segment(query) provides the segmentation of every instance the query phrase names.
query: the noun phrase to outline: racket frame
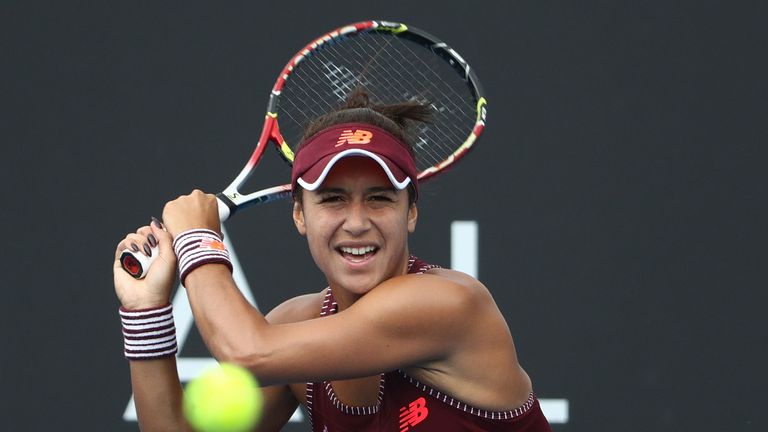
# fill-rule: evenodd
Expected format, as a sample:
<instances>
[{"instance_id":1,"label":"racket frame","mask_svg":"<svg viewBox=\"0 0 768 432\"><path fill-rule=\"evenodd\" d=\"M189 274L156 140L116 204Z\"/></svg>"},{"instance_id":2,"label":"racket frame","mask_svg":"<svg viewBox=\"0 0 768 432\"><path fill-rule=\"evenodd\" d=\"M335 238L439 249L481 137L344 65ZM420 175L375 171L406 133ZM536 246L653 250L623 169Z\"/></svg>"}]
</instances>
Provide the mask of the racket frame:
<instances>
[{"instance_id":1,"label":"racket frame","mask_svg":"<svg viewBox=\"0 0 768 432\"><path fill-rule=\"evenodd\" d=\"M472 147L485 128L487 109L487 104L482 87L474 71L463 57L445 43L425 31L396 22L371 20L359 22L340 27L322 35L307 44L292 57L283 68L271 90L263 127L257 144L247 163L236 177L222 192L218 194L220 219L224 221L237 211L248 206L265 203L285 198L291 195L291 186L287 184L271 187L247 194L240 193L239 189L248 179L255 169L269 143L273 144L283 159L289 164L293 163L294 153L280 132L278 117L279 111L278 107L282 91L294 70L302 61L325 46L345 37L352 37L356 34L371 31L388 32L428 48L451 66L463 77L476 101L476 120L471 132L466 139L454 152L441 162L420 171L417 177L420 182L427 180L454 164L464 156Z\"/></svg>"}]
</instances>

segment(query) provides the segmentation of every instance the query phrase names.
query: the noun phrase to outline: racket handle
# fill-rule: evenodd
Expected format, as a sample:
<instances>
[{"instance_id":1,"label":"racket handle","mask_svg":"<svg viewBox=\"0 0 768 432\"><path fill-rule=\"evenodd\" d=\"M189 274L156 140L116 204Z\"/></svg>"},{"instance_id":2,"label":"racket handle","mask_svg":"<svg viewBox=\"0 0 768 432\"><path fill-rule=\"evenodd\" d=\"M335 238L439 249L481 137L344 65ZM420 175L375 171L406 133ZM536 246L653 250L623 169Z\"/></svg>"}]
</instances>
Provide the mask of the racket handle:
<instances>
[{"instance_id":1,"label":"racket handle","mask_svg":"<svg viewBox=\"0 0 768 432\"><path fill-rule=\"evenodd\" d=\"M159 254L159 246L151 247L152 256L147 256L141 253L126 249L121 253L120 260L122 268L133 277L137 279L141 279L145 277L152 264ZM220 193L217 200L220 222L226 221L232 213L231 209L224 201L221 197L227 198Z\"/></svg>"},{"instance_id":2,"label":"racket handle","mask_svg":"<svg viewBox=\"0 0 768 432\"><path fill-rule=\"evenodd\" d=\"M220 222L224 223L223 222L229 219L229 218L234 212L237 206L222 193L216 195L218 207Z\"/></svg>"},{"instance_id":3,"label":"racket handle","mask_svg":"<svg viewBox=\"0 0 768 432\"><path fill-rule=\"evenodd\" d=\"M145 277L152 263L157 257L159 254L159 247L157 246L151 248L152 256L147 256L141 253L127 249L122 252L120 258L120 262L123 269L133 277L136 279L141 279Z\"/></svg>"}]
</instances>

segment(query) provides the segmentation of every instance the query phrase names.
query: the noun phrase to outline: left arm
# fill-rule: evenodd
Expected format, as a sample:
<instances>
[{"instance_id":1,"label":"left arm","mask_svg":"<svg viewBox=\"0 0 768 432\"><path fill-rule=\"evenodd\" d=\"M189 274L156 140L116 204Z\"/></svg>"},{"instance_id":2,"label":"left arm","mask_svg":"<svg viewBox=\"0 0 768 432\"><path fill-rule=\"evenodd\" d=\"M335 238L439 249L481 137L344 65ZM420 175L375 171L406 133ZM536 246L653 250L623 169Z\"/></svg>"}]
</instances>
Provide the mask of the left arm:
<instances>
[{"instance_id":1,"label":"left arm","mask_svg":"<svg viewBox=\"0 0 768 432\"><path fill-rule=\"evenodd\" d=\"M218 360L238 363L251 369L265 385L321 379L339 379L365 376L409 365L414 365L446 358L471 341L471 326L456 317L479 302L478 290L473 287L432 275L404 276L388 280L341 313L319 319L274 325L270 325L261 313L248 303L237 288L227 267L220 264L208 264L197 268L186 277L185 285L198 328L210 351ZM195 191L191 195L169 203L163 214L165 224L172 236L193 228L220 229L214 196Z\"/></svg>"},{"instance_id":2,"label":"left arm","mask_svg":"<svg viewBox=\"0 0 768 432\"><path fill-rule=\"evenodd\" d=\"M432 275L404 276L390 280L376 288L347 309L335 315L294 323L271 325L242 297L226 267L218 265L206 265L190 273L187 279L188 296L200 332L214 356L221 361L235 362L251 369L262 382L269 384L325 379L343 379L370 375L397 368L446 358L461 346L467 337L467 324L455 318L475 300L467 288Z\"/></svg>"}]
</instances>

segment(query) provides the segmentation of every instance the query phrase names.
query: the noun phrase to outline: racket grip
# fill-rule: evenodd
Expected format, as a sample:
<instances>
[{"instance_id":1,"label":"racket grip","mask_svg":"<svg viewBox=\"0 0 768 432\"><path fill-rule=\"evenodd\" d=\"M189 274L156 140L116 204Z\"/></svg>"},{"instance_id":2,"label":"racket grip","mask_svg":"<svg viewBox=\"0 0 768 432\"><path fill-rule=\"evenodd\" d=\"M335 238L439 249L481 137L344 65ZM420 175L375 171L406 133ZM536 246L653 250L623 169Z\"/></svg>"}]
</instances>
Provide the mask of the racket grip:
<instances>
[{"instance_id":1,"label":"racket grip","mask_svg":"<svg viewBox=\"0 0 768 432\"><path fill-rule=\"evenodd\" d=\"M234 212L237 206L222 193L216 194L218 208L219 218L221 223L229 219L229 218Z\"/></svg>"},{"instance_id":2,"label":"racket grip","mask_svg":"<svg viewBox=\"0 0 768 432\"><path fill-rule=\"evenodd\" d=\"M121 253L120 260L122 268L133 277L137 279L141 279L145 277L152 264L159 254L159 247L156 246L151 248L152 256L147 256L139 252L133 252L132 250L126 249ZM230 217L233 212L232 208L224 201L229 201L224 194L219 194L217 197L218 210L220 222L224 222ZM232 207L236 206L232 202Z\"/></svg>"},{"instance_id":3,"label":"racket grip","mask_svg":"<svg viewBox=\"0 0 768 432\"><path fill-rule=\"evenodd\" d=\"M122 252L120 258L120 262L123 269L133 277L136 279L141 279L145 277L152 263L159 255L159 247L157 246L151 248L152 256L147 256L139 252L134 252L131 250L127 249Z\"/></svg>"}]
</instances>

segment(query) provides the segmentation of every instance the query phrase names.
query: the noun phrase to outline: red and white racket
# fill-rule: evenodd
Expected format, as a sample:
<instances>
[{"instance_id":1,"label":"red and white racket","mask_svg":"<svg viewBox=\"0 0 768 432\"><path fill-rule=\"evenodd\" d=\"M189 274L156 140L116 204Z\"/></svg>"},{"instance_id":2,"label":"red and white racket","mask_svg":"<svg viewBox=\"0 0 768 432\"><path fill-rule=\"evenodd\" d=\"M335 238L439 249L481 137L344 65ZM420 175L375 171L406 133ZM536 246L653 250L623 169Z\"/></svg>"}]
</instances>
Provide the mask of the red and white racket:
<instances>
[{"instance_id":1,"label":"red and white racket","mask_svg":"<svg viewBox=\"0 0 768 432\"><path fill-rule=\"evenodd\" d=\"M290 197L290 184L280 185L245 194L240 190L256 167L266 148L272 143L290 165L304 129L311 120L341 106L350 92L358 88L364 89L374 104L399 103L410 100L429 104L433 110L430 123L420 124L411 140L414 145L419 180L423 181L440 173L463 157L483 132L486 116L486 103L481 86L473 70L463 58L446 44L428 33L401 23L381 21L365 21L341 27L316 38L294 55L279 74L270 94L263 129L255 148L244 168L224 191L218 194L220 218L222 222L238 211L252 205ZM135 278L143 278L157 252L152 257L126 250L121 256L122 267Z\"/></svg>"}]
</instances>

